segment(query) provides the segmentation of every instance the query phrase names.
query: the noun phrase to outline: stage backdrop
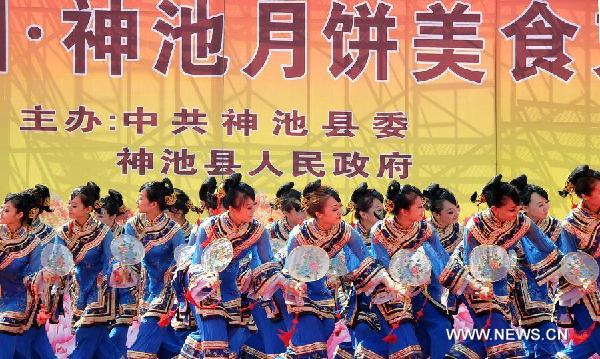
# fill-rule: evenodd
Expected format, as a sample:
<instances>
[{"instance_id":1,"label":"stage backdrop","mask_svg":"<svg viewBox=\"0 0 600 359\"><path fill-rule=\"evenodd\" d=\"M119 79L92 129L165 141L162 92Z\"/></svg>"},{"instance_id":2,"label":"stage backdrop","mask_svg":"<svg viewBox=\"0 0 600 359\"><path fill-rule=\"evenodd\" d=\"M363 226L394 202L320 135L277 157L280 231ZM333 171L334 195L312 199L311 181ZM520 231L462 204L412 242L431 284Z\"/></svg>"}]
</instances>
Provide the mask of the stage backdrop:
<instances>
[{"instance_id":1,"label":"stage backdrop","mask_svg":"<svg viewBox=\"0 0 600 359\"><path fill-rule=\"evenodd\" d=\"M497 172L511 178L522 173L549 190L556 215L564 215L569 204L556 195L572 167L583 162L600 167L600 45L596 0L345 1L151 0L0 0L0 190L2 194L43 183L64 200L73 188L93 179L104 189L117 188L132 208L141 183L166 176L196 199L199 185L209 174L220 178L236 170L259 191L271 195L282 182L294 181L299 188L317 177L341 190L345 202L356 185L364 180L383 192L392 178L422 187L434 180L456 192L467 215L475 209L466 199Z\"/></svg>"}]
</instances>

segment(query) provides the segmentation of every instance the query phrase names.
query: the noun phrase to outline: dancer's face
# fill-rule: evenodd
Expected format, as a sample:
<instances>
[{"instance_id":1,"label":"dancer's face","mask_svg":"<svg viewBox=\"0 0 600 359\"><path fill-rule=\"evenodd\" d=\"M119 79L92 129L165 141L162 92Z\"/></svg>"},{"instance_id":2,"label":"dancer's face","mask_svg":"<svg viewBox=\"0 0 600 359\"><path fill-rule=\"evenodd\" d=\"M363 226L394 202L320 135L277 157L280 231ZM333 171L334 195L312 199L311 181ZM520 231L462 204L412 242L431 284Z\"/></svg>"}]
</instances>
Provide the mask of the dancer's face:
<instances>
[{"instance_id":1,"label":"dancer's face","mask_svg":"<svg viewBox=\"0 0 600 359\"><path fill-rule=\"evenodd\" d=\"M549 211L550 205L548 200L538 194L534 192L531 196L531 199L528 205L524 206L524 210L526 211L528 217L535 221L539 221L547 217Z\"/></svg>"},{"instance_id":2,"label":"dancer's face","mask_svg":"<svg viewBox=\"0 0 600 359\"><path fill-rule=\"evenodd\" d=\"M87 206L83 203L80 195L77 195L70 200L68 206L68 211L70 219L80 219L87 218L90 214L92 210L92 206Z\"/></svg>"},{"instance_id":3,"label":"dancer's face","mask_svg":"<svg viewBox=\"0 0 600 359\"><path fill-rule=\"evenodd\" d=\"M416 196L411 206L407 209L400 209L397 216L405 218L408 221L412 223L422 220L424 213L425 209L423 200L420 196Z\"/></svg>"},{"instance_id":4,"label":"dancer's face","mask_svg":"<svg viewBox=\"0 0 600 359\"><path fill-rule=\"evenodd\" d=\"M444 200L442 204L442 208L439 213L433 212L433 216L442 228L455 223L458 221L460 211L460 206L452 203L446 200Z\"/></svg>"},{"instance_id":5,"label":"dancer's face","mask_svg":"<svg viewBox=\"0 0 600 359\"><path fill-rule=\"evenodd\" d=\"M329 227L340 223L342 216L342 208L341 204L334 198L329 195L325 202L321 211L317 211L315 214L317 220L322 227Z\"/></svg>"},{"instance_id":6,"label":"dancer's face","mask_svg":"<svg viewBox=\"0 0 600 359\"><path fill-rule=\"evenodd\" d=\"M305 211L298 211L297 212L295 208L292 208L289 212L285 212L285 216L287 221L289 225L293 227L300 224L305 220L307 216Z\"/></svg>"},{"instance_id":7,"label":"dancer's face","mask_svg":"<svg viewBox=\"0 0 600 359\"><path fill-rule=\"evenodd\" d=\"M595 208L600 208L600 180L595 180L592 186L592 189L589 194L590 195L582 194L581 197L583 200L586 207L597 209Z\"/></svg>"},{"instance_id":8,"label":"dancer's face","mask_svg":"<svg viewBox=\"0 0 600 359\"><path fill-rule=\"evenodd\" d=\"M359 217L361 222L366 228L370 228L379 220L384 218L385 214L382 202L378 198L374 198L370 207L367 211L359 211Z\"/></svg>"},{"instance_id":9,"label":"dancer's face","mask_svg":"<svg viewBox=\"0 0 600 359\"><path fill-rule=\"evenodd\" d=\"M6 201L0 208L0 223L7 225L20 225L23 217L23 212L18 212L16 208L11 201Z\"/></svg>"},{"instance_id":10,"label":"dancer's face","mask_svg":"<svg viewBox=\"0 0 600 359\"><path fill-rule=\"evenodd\" d=\"M243 223L248 223L252 221L254 217L254 215L256 208L256 202L249 197L244 197L243 201L239 207L237 208L230 206L228 210L231 216L236 222Z\"/></svg>"},{"instance_id":11,"label":"dancer's face","mask_svg":"<svg viewBox=\"0 0 600 359\"><path fill-rule=\"evenodd\" d=\"M503 200L502 205L497 207L492 205L491 209L493 213L498 220L502 222L507 222L515 220L517 216L519 211L519 206L511 199L506 196Z\"/></svg>"}]
</instances>

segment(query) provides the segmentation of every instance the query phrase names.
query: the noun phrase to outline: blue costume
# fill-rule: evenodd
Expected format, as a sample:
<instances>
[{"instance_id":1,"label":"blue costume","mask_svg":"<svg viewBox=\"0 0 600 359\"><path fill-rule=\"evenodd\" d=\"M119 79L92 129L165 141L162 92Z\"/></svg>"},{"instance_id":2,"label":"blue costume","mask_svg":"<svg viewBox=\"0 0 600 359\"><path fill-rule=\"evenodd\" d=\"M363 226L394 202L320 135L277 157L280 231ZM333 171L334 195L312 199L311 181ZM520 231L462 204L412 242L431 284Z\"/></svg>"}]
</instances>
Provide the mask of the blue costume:
<instances>
[{"instance_id":1,"label":"blue costume","mask_svg":"<svg viewBox=\"0 0 600 359\"><path fill-rule=\"evenodd\" d=\"M469 257L472 249L481 244L499 245L508 251L515 248L520 240L524 248L525 259L532 269L535 282L540 286L547 282L551 277L557 275L561 256L553 242L527 217L520 212L514 221L506 222L500 222L490 209L478 213L470 219L466 226L464 236L464 264L457 261L450 261L440 278L441 282L454 293L461 294L467 287L470 281L474 280L468 270ZM474 321L474 328L481 330L489 329L493 331L500 330L508 331L511 327L511 306L508 279L506 278L493 283L493 297L490 301L474 293L465 293L468 308ZM490 359L524 356L525 352L521 342L493 335L483 342L488 355Z\"/></svg>"},{"instance_id":2,"label":"blue costume","mask_svg":"<svg viewBox=\"0 0 600 359\"><path fill-rule=\"evenodd\" d=\"M18 335L21 335L31 327L37 302L37 298L34 297L32 288L34 284L36 274L40 268L40 257L41 251L39 238L25 227L21 227L17 232L11 234L6 225L0 225L0 232L0 347L0 358L13 359L16 353L24 357L30 357L31 347L17 346Z\"/></svg>"},{"instance_id":3,"label":"blue costume","mask_svg":"<svg viewBox=\"0 0 600 359\"><path fill-rule=\"evenodd\" d=\"M291 324L291 319L289 315L286 311L282 292L279 290L273 294L273 298L269 299L256 298L256 301L252 301L252 318L256 326L257 332L250 336L242 347L239 358L256 359L283 353L287 349L277 335L281 331L285 331L289 328L284 320ZM276 259L283 262L285 254L285 249L291 228L284 217L283 219L273 222L267 229L270 235L270 241L272 250ZM257 267L255 263L252 267ZM244 295L242 299L244 302Z\"/></svg>"},{"instance_id":4,"label":"blue costume","mask_svg":"<svg viewBox=\"0 0 600 359\"><path fill-rule=\"evenodd\" d=\"M596 282L596 291L588 294L583 294L580 289L562 280L559 291L561 310L560 322L567 325L572 325L575 330L580 333L586 333L587 338L580 344L570 346L558 355L557 358L589 358L595 353L600 355L600 277ZM593 256L600 265L600 215L592 213L580 204L577 208L572 209L562 224L563 229L559 241L559 248L564 254L576 251L581 251Z\"/></svg>"},{"instance_id":5,"label":"blue costume","mask_svg":"<svg viewBox=\"0 0 600 359\"><path fill-rule=\"evenodd\" d=\"M57 233L56 240L64 243L71 252L75 263L74 273L71 277L70 292L73 299L73 327L75 328L76 346L74 352L68 357L73 359L86 358L117 358L122 357L116 347L109 338L109 324L115 320L115 309L113 291L107 284L112 270L111 261L112 257L110 247L113 236L109 227L97 221L94 217L90 217L82 227L74 220L67 221Z\"/></svg>"},{"instance_id":6,"label":"blue costume","mask_svg":"<svg viewBox=\"0 0 600 359\"><path fill-rule=\"evenodd\" d=\"M24 358L43 359L56 358L47 334L45 324L39 325L36 319L38 314L42 309L51 314L50 323L58 323L57 312L58 307L62 305L62 299L64 284L63 282L63 286L57 285L50 286L44 296L43 301L42 298L38 301L36 309L33 315L33 319L31 327L21 336L17 340L17 345L30 353ZM54 239L56 233L52 227L44 223L37 217L29 227L29 231L39 238L41 250L47 244ZM20 353L16 353L16 358L21 358ZM44 309L40 306L44 302Z\"/></svg>"},{"instance_id":7,"label":"blue costume","mask_svg":"<svg viewBox=\"0 0 600 359\"><path fill-rule=\"evenodd\" d=\"M361 235L348 224L343 221L326 232L319 229L314 219L308 219L299 226L295 227L290 234L287 250L288 255L296 247L306 245L318 246L326 251L330 259L335 257L342 251L346 260L345 265L348 273L341 278L342 281L353 282L357 293L363 293L370 294L378 284L382 283L387 278L387 272L370 257ZM319 280L307 283L307 294L302 305L287 305L288 312L298 316L297 330L293 333L287 355L294 358L327 358L327 342L334 330L335 318L335 302L331 291L327 285L325 277Z\"/></svg>"},{"instance_id":8,"label":"blue costume","mask_svg":"<svg viewBox=\"0 0 600 359\"><path fill-rule=\"evenodd\" d=\"M189 288L196 288L199 282L205 279L207 275L215 275L203 271L200 262L204 248L214 239L227 238L233 246L233 259L225 269L218 274L219 288L196 305L195 310L198 329L187 337L179 358L226 358L238 355L248 335L247 327L249 323L248 312L244 310L238 281L241 261L252 255L251 266L258 265L252 272L251 280L254 284L254 292L256 296L270 297L281 282L281 264L272 261L273 257L270 245L268 231L256 220L236 226L231 220L228 212L208 218L200 225L195 243L195 252L190 266L188 270Z\"/></svg>"},{"instance_id":9,"label":"blue costume","mask_svg":"<svg viewBox=\"0 0 600 359\"><path fill-rule=\"evenodd\" d=\"M451 345L448 341L445 329L449 326L448 321L437 307L427 302L425 298L433 298L436 303L442 303L442 297L443 289L438 280L439 276L448 260L448 255L440 243L437 233L430 224L423 220L415 222L412 226L406 229L401 228L394 217L390 217L376 223L371 232L372 244L371 250L376 261L384 267L388 267L391 257L398 251L402 249L423 250L432 264L431 282L419 293L419 288L410 288L417 290L413 295L412 300L387 302L373 306L381 325L381 330L373 333L360 343L356 350L357 358L421 358L423 353L416 334L415 324L423 325L428 327L428 333L434 337L433 341L437 344L433 349L431 355L437 357L445 354ZM385 340L392 335L394 340ZM379 287L378 291L386 289Z\"/></svg>"},{"instance_id":10,"label":"blue costume","mask_svg":"<svg viewBox=\"0 0 600 359\"><path fill-rule=\"evenodd\" d=\"M168 331L173 331L172 335L178 338L182 346L189 334L197 330L197 327L192 307L187 302L185 298L185 289L187 285L186 279L187 271L190 261L178 265L172 284L175 291L177 302L177 309L173 318L171 321L171 327ZM190 245L190 240L193 244L194 239L192 237L196 232L199 226L192 226L190 222L186 220L181 227L185 239L186 245Z\"/></svg>"},{"instance_id":11,"label":"blue costume","mask_svg":"<svg viewBox=\"0 0 600 359\"><path fill-rule=\"evenodd\" d=\"M537 285L534 270L535 266L530 266L526 257L526 252L535 251L531 242L525 237L514 246L517 257L517 265L509 274L509 282L511 289L512 302L516 319L520 327L527 329L537 328L541 335L538 341L524 337L523 342L529 358L552 358L564 347L558 338L550 339L557 331L557 325L553 322L554 316L554 304L549 292L548 284ZM561 232L560 222L556 218L548 217L536 224L555 244Z\"/></svg>"},{"instance_id":12,"label":"blue costume","mask_svg":"<svg viewBox=\"0 0 600 359\"><path fill-rule=\"evenodd\" d=\"M178 352L182 344L180 340L175 336L169 324L174 304L175 297L171 283L175 269L174 249L185 242L185 240L181 227L164 213L160 213L154 220L148 220L144 214L138 214L128 220L125 226L124 233L138 238L144 247L145 253L142 265L141 283L139 287L141 298L139 309L141 320L138 336L127 353L127 358L154 358L161 357L161 351L171 356Z\"/></svg>"},{"instance_id":13,"label":"blue costume","mask_svg":"<svg viewBox=\"0 0 600 359\"><path fill-rule=\"evenodd\" d=\"M136 286L129 288L114 288L113 293L115 300L116 315L115 322L110 332L109 337L119 349L123 356L126 356L127 350L127 336L129 328L137 316L138 291ZM116 238L123 234L124 227L115 222L111 227L111 232L113 233L113 237ZM140 272L140 265L132 266L132 268L139 276Z\"/></svg>"},{"instance_id":14,"label":"blue costume","mask_svg":"<svg viewBox=\"0 0 600 359\"><path fill-rule=\"evenodd\" d=\"M371 332L380 330L381 328L377 314L371 311L371 297L363 293L357 294L356 289L349 282L342 285L347 288L348 300L343 309L345 322L351 338L350 342L341 342L335 352L335 358L345 359L354 357L355 349L359 343L367 337ZM371 242L370 233L370 229L363 227L360 221L356 221L353 226L360 234L368 250L370 251Z\"/></svg>"}]
</instances>

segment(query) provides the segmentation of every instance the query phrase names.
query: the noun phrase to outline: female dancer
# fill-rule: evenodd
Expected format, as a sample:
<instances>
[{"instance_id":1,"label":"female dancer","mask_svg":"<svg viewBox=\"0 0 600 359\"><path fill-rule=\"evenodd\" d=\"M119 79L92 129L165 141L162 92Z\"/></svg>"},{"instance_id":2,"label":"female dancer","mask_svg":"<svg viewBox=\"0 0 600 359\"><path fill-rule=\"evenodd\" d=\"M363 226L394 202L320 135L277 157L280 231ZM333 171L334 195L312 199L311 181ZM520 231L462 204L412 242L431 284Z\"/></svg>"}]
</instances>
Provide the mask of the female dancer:
<instances>
[{"instance_id":1,"label":"female dancer","mask_svg":"<svg viewBox=\"0 0 600 359\"><path fill-rule=\"evenodd\" d=\"M0 359L12 359L17 354L25 358L29 357L31 349L23 346L17 346L17 340L30 326L34 319L33 315L37 302L37 298L34 288L35 277L40 268L40 239L29 228L37 214L38 210L35 199L30 193L22 192L7 195L0 212L0 329L0 343L3 347L0 351Z\"/></svg>"},{"instance_id":2,"label":"female dancer","mask_svg":"<svg viewBox=\"0 0 600 359\"><path fill-rule=\"evenodd\" d=\"M322 185L318 179L304 187L302 200L303 206L310 218L291 231L287 249L288 255L296 247L306 245L318 246L325 250L330 258L334 258L342 250L346 259L353 258L357 259L344 262L349 273L341 277L343 281L353 282L357 292L370 294L380 283L396 296L400 296L400 289L389 277L386 271L369 256L361 235L349 225L342 220L342 207L339 195L332 187ZM295 358L327 358L326 345L327 341L334 331L335 309L334 299L331 291L326 284L326 277L319 280L307 283L307 294L302 303L288 304L288 312L296 316L297 327L292 327L291 343L288 349L289 355Z\"/></svg>"},{"instance_id":3,"label":"female dancer","mask_svg":"<svg viewBox=\"0 0 600 359\"><path fill-rule=\"evenodd\" d=\"M557 249L550 239L526 216L519 211L519 191L512 185L501 181L502 176L498 175L486 184L478 201L487 203L489 209L478 213L470 219L465 228L463 256L464 263L450 261L439 280L457 295L464 291L469 310L474 321L474 327L479 330L510 331L510 299L507 278L494 282L490 292L484 289L485 285L473 278L467 268L472 250L479 245L497 245L508 251L514 248L525 236L530 244L525 251L526 260L532 267L537 285L541 285L558 275L559 262L561 258ZM522 342L495 335L483 342L487 355L490 359L524 356ZM477 199L475 194L472 199Z\"/></svg>"},{"instance_id":4,"label":"female dancer","mask_svg":"<svg viewBox=\"0 0 600 359\"><path fill-rule=\"evenodd\" d=\"M171 283L175 269L174 249L185 242L183 231L178 224L167 216L165 212L177 201L172 182L166 178L161 181L153 181L143 184L140 188L137 204L139 213L126 222L124 233L139 238L146 252L142 262L142 272L141 285L139 289L141 296L140 308L141 322L137 338L127 353L128 358L141 358L156 357L161 350L168 353L175 353L179 350L181 345L180 340L173 335L172 331L168 328L173 315L174 295Z\"/></svg>"},{"instance_id":5,"label":"female dancer","mask_svg":"<svg viewBox=\"0 0 600 359\"><path fill-rule=\"evenodd\" d=\"M253 304L252 317L258 328L258 332L249 337L242 347L242 357L271 357L285 352L286 347L276 334L286 331L293 323L285 308L282 291L277 291L270 300L259 300ZM276 193L276 198L271 208L281 210L284 217L272 223L267 229L270 234L271 245L276 259L283 262L285 258L285 251L290 231L304 220L306 216L300 205L301 193L293 188L294 182L288 182L279 188ZM246 301L242 292L242 304ZM240 283L244 282L242 277ZM240 271L243 277L242 268Z\"/></svg>"},{"instance_id":6,"label":"female dancer","mask_svg":"<svg viewBox=\"0 0 600 359\"><path fill-rule=\"evenodd\" d=\"M240 288L237 280L241 260L252 255L252 266L255 267L252 274L253 288L256 297L270 298L278 288L290 287L286 290L293 290L292 282L281 275L281 265L273 260L268 231L253 217L256 206L254 189L241 180L241 174L234 174L227 178L217 192L216 197L226 210L223 214L208 218L200 226L195 243L195 251L189 271L189 287L192 294L207 288L214 288L210 295L198 302L194 301L198 330L189 335L180 354L180 358L224 358L237 355L247 335L247 331L242 322L243 311L250 308L242 308L240 292L244 292L246 288ZM233 247L233 258L226 268L219 273L205 273L200 262L204 249L218 239L228 239Z\"/></svg>"},{"instance_id":7,"label":"female dancer","mask_svg":"<svg viewBox=\"0 0 600 359\"><path fill-rule=\"evenodd\" d=\"M117 358L121 357L118 349L109 338L109 324L115 320L115 312L113 292L109 285L109 281L112 269L111 262L112 257L110 247L113 236L109 227L98 221L91 215L92 211L101 207L100 198L100 189L93 181L75 189L71 194L69 204L69 221L61 227L57 234L57 241L64 243L72 253L75 264L74 274L71 279L71 296L73 300L73 325L75 329L76 347L70 358L76 359L83 358Z\"/></svg>"},{"instance_id":8,"label":"female dancer","mask_svg":"<svg viewBox=\"0 0 600 359\"><path fill-rule=\"evenodd\" d=\"M584 252L595 258L597 263L600 263L600 172L591 168L587 165L582 165L574 169L568 177L565 189L561 192L561 196L570 196L577 195L581 200L580 204L571 210L562 224L563 229L559 241L559 247L564 254L576 251ZM600 353L600 281L600 277L596 282L586 287L578 287L564 282L559 289L560 303L563 307L561 322L570 322L576 333L576 344L569 347L557 355L557 358L587 358Z\"/></svg>"},{"instance_id":9,"label":"female dancer","mask_svg":"<svg viewBox=\"0 0 600 359\"><path fill-rule=\"evenodd\" d=\"M345 310L345 323L349 330L351 338L351 342L344 342L340 344L336 350L336 357L341 358L349 358L354 356L354 352L358 344L363 340L373 331L381 330L377 315L371 309L371 298L363 293L357 295L355 288L349 283L344 287L349 287L348 300ZM370 250L371 242L370 233L371 229L376 222L383 219L385 215L383 204L384 199L382 194L375 189L368 187L367 183L362 182L352 193L351 198L346 207L347 213L353 213L354 221L352 225L360 234L368 250Z\"/></svg>"},{"instance_id":10,"label":"female dancer","mask_svg":"<svg viewBox=\"0 0 600 359\"><path fill-rule=\"evenodd\" d=\"M48 283L48 290L44 293L38 293L44 298L39 298L31 327L18 339L17 346L30 352L30 356L26 357L37 359L54 358L55 356L47 334L45 324L49 320L53 323L58 323L57 308L62 305L62 300L64 283L52 284ZM53 228L45 223L40 219L40 215L46 212L52 212L50 205L50 192L47 186L38 183L34 188L29 189L26 191L34 197L37 210L32 221L29 231L35 234L39 239L42 248L50 242L54 238L56 234ZM21 358L18 352L16 358Z\"/></svg>"},{"instance_id":11,"label":"female dancer","mask_svg":"<svg viewBox=\"0 0 600 359\"><path fill-rule=\"evenodd\" d=\"M393 255L403 249L424 251L432 266L431 281L423 290L440 303L442 290L438 278L448 259L448 255L442 246L436 232L428 222L423 219L424 209L423 195L419 189L411 185L400 185L395 179L388 187L384 207L391 216L377 223L371 231L372 245L371 250L377 262L387 268ZM375 305L375 309L382 329L373 333L360 343L356 350L357 358L383 357L388 358L421 358L421 349L415 331L413 320L431 322L434 329L441 329L445 323L443 316L434 306L421 304L426 302L419 288L407 288L403 299ZM437 345L431 349L432 358L442 356L450 346L445 332L436 334L435 341ZM412 291L417 293L411 302ZM413 308L415 301L419 301L418 307ZM440 324L436 328L435 323Z\"/></svg>"},{"instance_id":12,"label":"female dancer","mask_svg":"<svg viewBox=\"0 0 600 359\"><path fill-rule=\"evenodd\" d=\"M529 358L554 358L555 354L564 348L558 337L553 339L554 333L558 333L557 326L553 321L554 315L554 303L547 284L537 285L534 270L528 263L525 252L531 244L525 237L515 245L515 252L517 256L517 265L509 274L509 279L512 289L512 302L518 322L521 328L528 330L537 329L540 334L540 338L536 340L529 338L523 338L524 347ZM518 189L519 193L520 204L524 212L545 234L555 244L561 232L560 221L547 215L550 208L548 194L542 187L532 184L528 184L526 175L522 175L509 182Z\"/></svg>"},{"instance_id":13,"label":"female dancer","mask_svg":"<svg viewBox=\"0 0 600 359\"><path fill-rule=\"evenodd\" d=\"M125 357L127 350L127 336L128 330L134 320L137 316L137 287L131 288L113 288L113 293L115 300L116 315L115 322L109 334L109 337ZM118 216L123 215L126 211L121 193L113 189L109 189L108 194L100 200L101 207L95 209L97 219L109 227L114 238L117 238L123 234L123 225L116 220ZM134 266L137 272L141 272L139 266Z\"/></svg>"}]
</instances>

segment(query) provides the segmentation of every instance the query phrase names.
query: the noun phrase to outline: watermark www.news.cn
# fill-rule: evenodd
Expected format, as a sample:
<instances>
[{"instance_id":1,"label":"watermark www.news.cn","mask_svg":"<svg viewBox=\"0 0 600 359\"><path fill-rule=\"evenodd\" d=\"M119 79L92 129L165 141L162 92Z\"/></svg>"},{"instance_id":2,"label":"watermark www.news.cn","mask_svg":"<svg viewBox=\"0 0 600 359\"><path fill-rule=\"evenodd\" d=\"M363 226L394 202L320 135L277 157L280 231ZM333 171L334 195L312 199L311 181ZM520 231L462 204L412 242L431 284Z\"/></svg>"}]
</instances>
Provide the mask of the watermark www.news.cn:
<instances>
[{"instance_id":1,"label":"watermark www.news.cn","mask_svg":"<svg viewBox=\"0 0 600 359\"><path fill-rule=\"evenodd\" d=\"M540 340L555 340L566 341L568 338L568 333L567 329L561 328L556 329L552 328L547 330L544 332L537 328L525 329L519 328L497 329L474 329L462 328L458 329L446 330L447 337L451 340L481 340L485 341L490 340L503 340L510 341L531 340L535 341Z\"/></svg>"}]
</instances>

